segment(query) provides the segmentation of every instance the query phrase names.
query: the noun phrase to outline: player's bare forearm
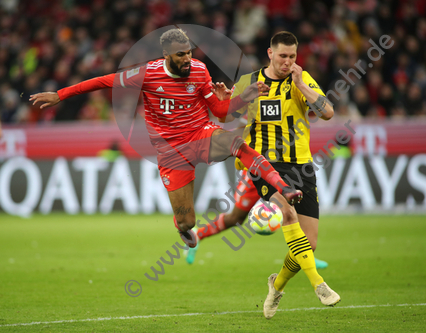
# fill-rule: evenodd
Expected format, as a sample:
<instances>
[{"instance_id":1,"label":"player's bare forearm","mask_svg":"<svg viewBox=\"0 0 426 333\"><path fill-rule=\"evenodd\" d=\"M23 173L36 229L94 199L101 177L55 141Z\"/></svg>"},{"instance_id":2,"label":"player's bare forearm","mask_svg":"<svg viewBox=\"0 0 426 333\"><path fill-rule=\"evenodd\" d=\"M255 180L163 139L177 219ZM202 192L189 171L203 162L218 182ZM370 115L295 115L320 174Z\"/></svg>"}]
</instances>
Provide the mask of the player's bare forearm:
<instances>
[{"instance_id":1,"label":"player's bare forearm","mask_svg":"<svg viewBox=\"0 0 426 333\"><path fill-rule=\"evenodd\" d=\"M307 85L303 81L297 86L308 102L315 108L317 112L321 113L321 119L327 120L331 119L334 115L333 107L328 99L315 91Z\"/></svg>"},{"instance_id":2,"label":"player's bare forearm","mask_svg":"<svg viewBox=\"0 0 426 333\"><path fill-rule=\"evenodd\" d=\"M290 68L291 73L293 81L296 86L301 92L305 97L308 103L313 106L314 110L313 110L317 115L321 114L320 118L325 120L329 120L333 117L334 113L333 107L326 97L323 96L316 92L306 84L303 80L303 70L300 66L295 63L293 63Z\"/></svg>"},{"instance_id":3,"label":"player's bare forearm","mask_svg":"<svg viewBox=\"0 0 426 333\"><path fill-rule=\"evenodd\" d=\"M29 101L34 103L32 104L34 105L38 103L45 103L40 106L40 109L53 106L57 104L61 101L57 92L42 92L44 93L39 93L32 95L30 95L30 97Z\"/></svg>"}]
</instances>

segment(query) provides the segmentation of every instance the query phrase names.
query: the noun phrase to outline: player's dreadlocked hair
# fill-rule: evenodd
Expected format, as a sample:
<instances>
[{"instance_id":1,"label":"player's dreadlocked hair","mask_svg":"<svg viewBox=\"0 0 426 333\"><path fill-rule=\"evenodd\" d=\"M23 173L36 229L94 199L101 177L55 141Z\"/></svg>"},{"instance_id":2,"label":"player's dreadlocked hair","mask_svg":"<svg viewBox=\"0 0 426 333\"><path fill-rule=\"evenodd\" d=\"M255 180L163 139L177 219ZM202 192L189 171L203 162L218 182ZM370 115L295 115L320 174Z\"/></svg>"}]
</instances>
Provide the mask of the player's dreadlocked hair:
<instances>
[{"instance_id":1,"label":"player's dreadlocked hair","mask_svg":"<svg viewBox=\"0 0 426 333\"><path fill-rule=\"evenodd\" d=\"M182 44L189 42L189 39L183 30L179 29L170 29L161 35L160 39L160 43L162 46L163 50L165 50L173 43L171 42L176 42Z\"/></svg>"},{"instance_id":2,"label":"player's dreadlocked hair","mask_svg":"<svg viewBox=\"0 0 426 333\"><path fill-rule=\"evenodd\" d=\"M271 42L271 47L275 47L279 44L283 44L289 46L294 45L298 46L298 41L294 34L290 32L284 31L282 31L277 33L272 37Z\"/></svg>"}]
</instances>

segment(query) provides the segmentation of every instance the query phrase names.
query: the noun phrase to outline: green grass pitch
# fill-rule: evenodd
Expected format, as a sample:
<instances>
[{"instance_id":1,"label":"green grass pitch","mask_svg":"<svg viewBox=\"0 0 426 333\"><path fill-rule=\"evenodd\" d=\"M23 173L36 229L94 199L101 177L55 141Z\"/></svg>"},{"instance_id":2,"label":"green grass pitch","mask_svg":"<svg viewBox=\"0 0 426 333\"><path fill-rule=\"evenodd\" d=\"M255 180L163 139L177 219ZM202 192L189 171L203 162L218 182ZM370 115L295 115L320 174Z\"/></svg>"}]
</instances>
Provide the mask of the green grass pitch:
<instances>
[{"instance_id":1,"label":"green grass pitch","mask_svg":"<svg viewBox=\"0 0 426 333\"><path fill-rule=\"evenodd\" d=\"M279 271L287 248L280 231L271 236L252 236L239 251L234 251L221 240L222 235L237 245L237 237L229 231L203 241L194 264L190 266L180 257L173 266L164 265L165 274L159 276L158 281L151 281L143 275L148 272L153 275L150 268L162 256L168 260L166 253L179 238L169 215L131 216L117 213L112 215L74 216L55 214L46 216L38 215L25 219L4 215L0 215L0 332L11 332L281 332L424 332L426 328L426 218L422 216L366 216L321 216L317 257L329 262L329 268L320 271L326 282L341 295L342 300L335 308L325 308L318 300L305 275L301 272L288 284L276 315L270 321L264 318L262 312L263 302L267 293L267 278L271 273ZM127 296L124 286L128 280L136 280L142 285L142 293L137 297Z\"/></svg>"}]
</instances>

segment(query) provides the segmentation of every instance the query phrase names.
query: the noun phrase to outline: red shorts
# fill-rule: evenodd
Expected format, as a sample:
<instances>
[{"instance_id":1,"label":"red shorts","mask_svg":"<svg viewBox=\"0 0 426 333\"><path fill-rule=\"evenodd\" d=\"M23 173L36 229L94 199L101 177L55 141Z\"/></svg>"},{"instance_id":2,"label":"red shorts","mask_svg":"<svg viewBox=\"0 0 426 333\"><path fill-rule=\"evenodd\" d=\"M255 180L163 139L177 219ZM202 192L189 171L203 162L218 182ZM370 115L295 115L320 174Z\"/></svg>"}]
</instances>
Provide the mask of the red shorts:
<instances>
[{"instance_id":1,"label":"red shorts","mask_svg":"<svg viewBox=\"0 0 426 333\"><path fill-rule=\"evenodd\" d=\"M185 144L174 147L174 152L173 153L158 155L157 159L161 178L164 185L167 191L173 191L183 187L195 179L195 166L200 163L209 163L209 157L210 145L212 134L216 129L220 129L222 127L210 122L207 125L195 131L189 136L184 138Z\"/></svg>"},{"instance_id":2,"label":"red shorts","mask_svg":"<svg viewBox=\"0 0 426 333\"><path fill-rule=\"evenodd\" d=\"M238 184L236 189L244 195L239 195L237 191L234 194L234 198L236 201L235 206L241 210L249 212L250 210L256 203L260 198L256 188L252 181L248 175L246 169L242 173L243 178L249 186L248 186L241 180Z\"/></svg>"}]
</instances>

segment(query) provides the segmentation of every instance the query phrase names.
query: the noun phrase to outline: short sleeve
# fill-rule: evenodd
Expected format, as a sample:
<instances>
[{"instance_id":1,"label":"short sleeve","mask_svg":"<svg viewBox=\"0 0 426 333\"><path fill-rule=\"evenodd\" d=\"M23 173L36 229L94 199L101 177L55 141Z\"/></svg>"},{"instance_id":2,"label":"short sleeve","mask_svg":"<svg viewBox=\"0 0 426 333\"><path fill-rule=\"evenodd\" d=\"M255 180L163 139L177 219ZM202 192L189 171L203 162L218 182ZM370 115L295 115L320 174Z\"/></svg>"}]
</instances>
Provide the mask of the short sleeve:
<instances>
[{"instance_id":1,"label":"short sleeve","mask_svg":"<svg viewBox=\"0 0 426 333\"><path fill-rule=\"evenodd\" d=\"M232 91L231 99L232 99L240 95L250 83L249 79L249 76L245 75L240 78L240 80L233 86ZM248 107L247 103L244 107L238 110L231 114L236 118L238 118L246 112Z\"/></svg>"}]
</instances>

